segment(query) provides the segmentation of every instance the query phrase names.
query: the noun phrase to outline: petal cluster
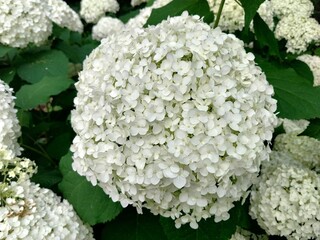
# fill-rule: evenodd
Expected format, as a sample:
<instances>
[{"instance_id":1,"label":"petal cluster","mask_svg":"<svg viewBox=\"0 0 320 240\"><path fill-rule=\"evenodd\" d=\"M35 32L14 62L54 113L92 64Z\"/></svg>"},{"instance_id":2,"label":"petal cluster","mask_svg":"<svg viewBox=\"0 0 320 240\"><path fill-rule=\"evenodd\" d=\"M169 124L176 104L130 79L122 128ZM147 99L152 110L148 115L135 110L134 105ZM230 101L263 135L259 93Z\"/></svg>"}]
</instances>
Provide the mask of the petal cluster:
<instances>
[{"instance_id":1,"label":"petal cluster","mask_svg":"<svg viewBox=\"0 0 320 240\"><path fill-rule=\"evenodd\" d=\"M243 7L237 1L231 0L226 0L224 4L223 9L219 23L219 27L224 31L227 31L232 33L238 30L242 30L245 24L245 20L244 15L245 15ZM270 0L265 0L260 6L258 10L259 14L262 18L268 25L270 29L273 29L274 25L273 19L274 15L272 10ZM213 11L215 15L217 14L222 0L207 0L211 10Z\"/></svg>"},{"instance_id":2,"label":"petal cluster","mask_svg":"<svg viewBox=\"0 0 320 240\"><path fill-rule=\"evenodd\" d=\"M0 43L6 45L13 47L23 48L32 43L36 45L40 45L44 43L52 33L52 21L61 26L69 28L72 30L82 32L82 23L77 15L64 1L60 0L0 0Z\"/></svg>"},{"instance_id":3,"label":"petal cluster","mask_svg":"<svg viewBox=\"0 0 320 240\"><path fill-rule=\"evenodd\" d=\"M65 200L61 201L61 198L59 197L49 189L42 188L28 180L21 183L11 182L10 189L13 195L11 198L7 198L5 203L0 205L0 239L13 240L36 240L41 239L54 240L58 239L71 240L89 240L93 239L92 229L88 225L84 225L73 209L73 207Z\"/></svg>"},{"instance_id":4,"label":"petal cluster","mask_svg":"<svg viewBox=\"0 0 320 240\"><path fill-rule=\"evenodd\" d=\"M320 237L320 204L320 177L316 172L309 169L299 162L294 159L290 153L280 152L272 152L270 162L264 162L262 169L259 184L255 185L251 193L251 198L250 215L257 220L260 226L270 235L277 235L284 236L288 239L298 239L303 240L312 239L316 239Z\"/></svg>"},{"instance_id":5,"label":"petal cluster","mask_svg":"<svg viewBox=\"0 0 320 240\"><path fill-rule=\"evenodd\" d=\"M0 239L13 240L36 240L40 239L53 240L59 239L64 240L89 240L93 239L92 230L89 225L84 225L73 209L73 207L65 200L61 201L61 198L59 197L49 189L41 188L37 184L30 182L30 178L36 171L36 166L34 162L26 158L10 157L6 150L0 149L0 213Z\"/></svg>"},{"instance_id":6,"label":"petal cluster","mask_svg":"<svg viewBox=\"0 0 320 240\"><path fill-rule=\"evenodd\" d=\"M65 1L61 0L47 0L47 10L46 8L48 18L53 22L62 27L65 27L73 31L79 32L82 33L83 29L83 25L80 19L80 17L75 11L71 9Z\"/></svg>"},{"instance_id":7,"label":"petal cluster","mask_svg":"<svg viewBox=\"0 0 320 240\"><path fill-rule=\"evenodd\" d=\"M104 38L119 31L123 31L122 30L125 26L125 25L122 21L117 18L109 17L102 17L97 23L97 24L93 26L92 31L92 38L99 41Z\"/></svg>"},{"instance_id":8,"label":"petal cluster","mask_svg":"<svg viewBox=\"0 0 320 240\"><path fill-rule=\"evenodd\" d=\"M0 149L6 150L7 154L12 157L20 154L20 147L18 143L18 139L21 134L19 122L16 115L18 111L14 107L14 101L15 97L12 95L13 91L6 83L0 80Z\"/></svg>"},{"instance_id":9,"label":"petal cluster","mask_svg":"<svg viewBox=\"0 0 320 240\"><path fill-rule=\"evenodd\" d=\"M107 12L116 13L119 9L120 6L116 0L81 0L80 10L80 14L87 23L97 23L101 17L102 18L105 14Z\"/></svg>"},{"instance_id":10,"label":"petal cluster","mask_svg":"<svg viewBox=\"0 0 320 240\"><path fill-rule=\"evenodd\" d=\"M92 52L85 62L76 87L78 91L71 119L76 135L71 148L73 152L73 167L80 175L84 175L94 185L98 184L115 201L119 201L124 207L131 203L141 212L142 207L149 208L151 212L175 219L177 228L182 224L188 223L195 228L200 220L214 215L216 221L229 219L228 210L233 207L233 202L244 196L259 172L260 162L268 157L268 147L264 146L264 141L270 141L277 121L275 114L276 102L272 97L274 89L268 83L265 76L255 64L253 54L245 52L242 42L233 35L224 33L218 28L213 30L197 16L184 15L171 18L155 26L151 26L145 29L135 29L121 32L103 39L101 45Z\"/></svg>"}]
</instances>

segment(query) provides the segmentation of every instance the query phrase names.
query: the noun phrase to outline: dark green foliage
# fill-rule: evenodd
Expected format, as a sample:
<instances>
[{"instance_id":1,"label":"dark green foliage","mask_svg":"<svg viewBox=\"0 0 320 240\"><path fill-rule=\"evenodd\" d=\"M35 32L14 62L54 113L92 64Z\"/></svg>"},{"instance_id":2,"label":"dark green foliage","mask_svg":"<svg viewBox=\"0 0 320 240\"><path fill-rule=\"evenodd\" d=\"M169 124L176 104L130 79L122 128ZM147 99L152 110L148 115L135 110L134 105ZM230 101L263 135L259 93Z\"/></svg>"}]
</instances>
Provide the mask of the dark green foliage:
<instances>
[{"instance_id":1,"label":"dark green foliage","mask_svg":"<svg viewBox=\"0 0 320 240\"><path fill-rule=\"evenodd\" d=\"M181 15L184 11L189 11L187 12L191 15L198 15L203 17L204 22L211 23L213 22L213 14L210 10L209 6L206 0L174 0L162 8L154 9L153 10L145 26L151 25L155 25L166 19L170 16L172 17Z\"/></svg>"}]
</instances>

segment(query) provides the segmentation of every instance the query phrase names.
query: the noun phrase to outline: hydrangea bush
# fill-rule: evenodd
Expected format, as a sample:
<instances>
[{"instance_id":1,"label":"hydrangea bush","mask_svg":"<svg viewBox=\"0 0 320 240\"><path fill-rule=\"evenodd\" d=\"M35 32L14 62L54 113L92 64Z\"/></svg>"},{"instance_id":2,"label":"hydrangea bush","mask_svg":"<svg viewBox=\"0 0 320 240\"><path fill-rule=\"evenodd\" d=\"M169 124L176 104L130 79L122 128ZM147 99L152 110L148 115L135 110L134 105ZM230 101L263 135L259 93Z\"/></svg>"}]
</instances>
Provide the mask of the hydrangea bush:
<instances>
[{"instance_id":1,"label":"hydrangea bush","mask_svg":"<svg viewBox=\"0 0 320 240\"><path fill-rule=\"evenodd\" d=\"M320 137L319 65L320 49L320 0L223 0L105 0L101 1L77 0L0 0L0 228L0 239L32 239L165 240L305 239L320 239L319 209Z\"/></svg>"}]
</instances>

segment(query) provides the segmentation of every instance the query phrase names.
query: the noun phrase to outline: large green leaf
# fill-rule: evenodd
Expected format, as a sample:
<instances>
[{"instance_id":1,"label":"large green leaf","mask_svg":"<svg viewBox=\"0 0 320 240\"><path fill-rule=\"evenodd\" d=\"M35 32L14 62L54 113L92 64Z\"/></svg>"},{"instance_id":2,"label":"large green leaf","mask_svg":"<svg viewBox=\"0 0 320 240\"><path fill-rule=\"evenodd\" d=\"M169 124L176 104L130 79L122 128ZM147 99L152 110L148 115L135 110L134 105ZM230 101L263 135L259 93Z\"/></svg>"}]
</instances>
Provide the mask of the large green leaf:
<instances>
[{"instance_id":1,"label":"large green leaf","mask_svg":"<svg viewBox=\"0 0 320 240\"><path fill-rule=\"evenodd\" d=\"M197 230L191 229L188 225L184 225L179 229L175 228L174 222L168 218L161 218L161 223L168 239L173 240L229 240L232 234L236 231L236 227L238 226L246 228L249 224L250 218L248 215L247 208L239 203L237 203L235 207L230 211L230 216L229 220L216 223L214 220L214 216L206 220L202 220L199 224L199 226Z\"/></svg>"},{"instance_id":2,"label":"large green leaf","mask_svg":"<svg viewBox=\"0 0 320 240\"><path fill-rule=\"evenodd\" d=\"M8 46L7 46L0 44L0 58L4 57L5 55L11 52L16 51L15 49Z\"/></svg>"},{"instance_id":3,"label":"large green leaf","mask_svg":"<svg viewBox=\"0 0 320 240\"><path fill-rule=\"evenodd\" d=\"M256 14L254 17L253 21L254 25L254 29L255 35L260 45L261 43L262 47L267 46L269 51L267 52L272 56L276 56L280 57L280 55L278 43L275 37L273 32L270 30L268 26L259 15L260 14Z\"/></svg>"},{"instance_id":4,"label":"large green leaf","mask_svg":"<svg viewBox=\"0 0 320 240\"><path fill-rule=\"evenodd\" d=\"M47 76L56 77L66 77L68 73L68 60L64 53L60 51L54 50L44 51L38 53L32 54L34 55L23 56L25 63L19 66L17 70L19 76L30 83L34 83L38 82Z\"/></svg>"},{"instance_id":5,"label":"large green leaf","mask_svg":"<svg viewBox=\"0 0 320 240\"><path fill-rule=\"evenodd\" d=\"M35 107L48 101L50 96L56 95L60 93L69 88L69 87L73 82L72 80L65 77L56 77L46 76L39 82L29 85L24 85L20 88L16 94L16 106L17 106L23 109L30 109Z\"/></svg>"},{"instance_id":6,"label":"large green leaf","mask_svg":"<svg viewBox=\"0 0 320 240\"><path fill-rule=\"evenodd\" d=\"M273 85L275 92L275 97L278 101L278 107L277 111L279 112L278 116L280 117L292 119L309 119L317 117L320 117L320 87L313 87L308 79L305 78L300 75L292 68L287 66L283 66L278 63L268 61L257 56L256 60L262 69L265 73L269 82Z\"/></svg>"},{"instance_id":7,"label":"large green leaf","mask_svg":"<svg viewBox=\"0 0 320 240\"><path fill-rule=\"evenodd\" d=\"M62 176L58 168L53 168L38 166L38 170L36 174L32 177L32 181L33 181L40 184L42 186L40 187L51 188L62 180Z\"/></svg>"},{"instance_id":8,"label":"large green leaf","mask_svg":"<svg viewBox=\"0 0 320 240\"><path fill-rule=\"evenodd\" d=\"M99 186L92 186L92 184L86 180L86 178L76 173L72 168L72 157L70 152L62 158L60 162L60 168L63 178L60 184L59 183L59 188L63 194L64 198L66 198L73 206L76 211L83 221L88 223L92 225L109 221L113 219L120 213L122 209L120 204L112 201L104 192Z\"/></svg>"},{"instance_id":9,"label":"large green leaf","mask_svg":"<svg viewBox=\"0 0 320 240\"><path fill-rule=\"evenodd\" d=\"M210 10L207 0L173 0L173 1L166 5L160 8L154 9L153 9L151 14L145 26L151 25L155 25L168 18L168 16L177 16L181 15L184 11L188 11L190 15L198 15L202 17L204 17L203 20L208 23L212 23L213 21L213 14Z\"/></svg>"},{"instance_id":10,"label":"large green leaf","mask_svg":"<svg viewBox=\"0 0 320 240\"><path fill-rule=\"evenodd\" d=\"M297 73L298 74L306 80L307 80L310 86L313 86L314 81L314 77L312 72L309 67L306 63L298 60L293 60L290 64L290 65Z\"/></svg>"},{"instance_id":11,"label":"large green leaf","mask_svg":"<svg viewBox=\"0 0 320 240\"><path fill-rule=\"evenodd\" d=\"M0 69L0 79L7 83L8 84L14 79L16 72L14 68L12 67L5 67Z\"/></svg>"},{"instance_id":12,"label":"large green leaf","mask_svg":"<svg viewBox=\"0 0 320 240\"><path fill-rule=\"evenodd\" d=\"M260 6L265 0L240 0L242 6L245 12L245 30L248 31L249 27L249 26L255 15Z\"/></svg>"},{"instance_id":13,"label":"large green leaf","mask_svg":"<svg viewBox=\"0 0 320 240\"><path fill-rule=\"evenodd\" d=\"M320 118L318 118L310 120L310 123L308 127L301 135L306 135L317 139L320 140Z\"/></svg>"},{"instance_id":14,"label":"large green leaf","mask_svg":"<svg viewBox=\"0 0 320 240\"><path fill-rule=\"evenodd\" d=\"M159 216L155 216L148 211L144 209L143 214L137 214L136 209L128 207L114 220L106 224L103 230L101 239L120 240L167 240L159 221Z\"/></svg>"}]
</instances>

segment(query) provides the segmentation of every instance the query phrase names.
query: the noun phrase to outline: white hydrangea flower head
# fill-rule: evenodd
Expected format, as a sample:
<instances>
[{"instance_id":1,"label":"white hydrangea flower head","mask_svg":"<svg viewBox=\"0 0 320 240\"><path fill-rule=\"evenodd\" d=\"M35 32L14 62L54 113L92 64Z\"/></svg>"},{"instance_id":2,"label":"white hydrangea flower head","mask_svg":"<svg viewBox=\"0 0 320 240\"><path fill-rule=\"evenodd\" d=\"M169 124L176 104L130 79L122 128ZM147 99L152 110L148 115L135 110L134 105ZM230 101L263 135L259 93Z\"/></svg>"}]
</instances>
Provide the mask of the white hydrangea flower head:
<instances>
[{"instance_id":1,"label":"white hydrangea flower head","mask_svg":"<svg viewBox=\"0 0 320 240\"><path fill-rule=\"evenodd\" d=\"M99 41L104 38L119 31L122 31L125 26L123 22L120 20L116 18L110 17L102 17L94 27L93 25L92 32L92 38Z\"/></svg>"},{"instance_id":2,"label":"white hydrangea flower head","mask_svg":"<svg viewBox=\"0 0 320 240\"><path fill-rule=\"evenodd\" d=\"M287 52L295 53L298 54L307 50L307 47L312 43L320 44L320 24L316 20L316 19L298 15L292 14L282 18L277 25L275 31L275 37L280 40L280 39L284 39L288 42L286 44Z\"/></svg>"},{"instance_id":3,"label":"white hydrangea flower head","mask_svg":"<svg viewBox=\"0 0 320 240\"><path fill-rule=\"evenodd\" d=\"M84 225L73 209L72 205L65 200L61 201L61 198L49 189L42 188L28 180L20 183L12 182L10 187L11 189L12 197L7 199L0 207L0 239L13 240L36 240L40 239L53 240L59 239L64 240L94 240L91 227L87 225Z\"/></svg>"},{"instance_id":4,"label":"white hydrangea flower head","mask_svg":"<svg viewBox=\"0 0 320 240\"><path fill-rule=\"evenodd\" d=\"M46 13L46 9L45 5L42 0L0 0L0 43L6 45L13 47L17 47L21 48L26 47L29 43L33 43L36 45L40 45L46 41L51 34L52 29L52 25L51 21L47 18Z\"/></svg>"},{"instance_id":5,"label":"white hydrangea flower head","mask_svg":"<svg viewBox=\"0 0 320 240\"><path fill-rule=\"evenodd\" d=\"M80 19L80 16L71 8L69 6L65 1L61 0L47 0L47 17L53 22L62 27L65 27L73 31L75 31L81 33L83 32L83 25Z\"/></svg>"},{"instance_id":6,"label":"white hydrangea flower head","mask_svg":"<svg viewBox=\"0 0 320 240\"><path fill-rule=\"evenodd\" d=\"M314 138L307 136L298 136L292 133L280 134L276 137L274 144L274 150L279 151L290 153L292 154L292 158L302 163L309 168L314 169L320 169L320 141Z\"/></svg>"},{"instance_id":7,"label":"white hydrangea flower head","mask_svg":"<svg viewBox=\"0 0 320 240\"><path fill-rule=\"evenodd\" d=\"M244 10L241 5L239 5L237 1L233 0L226 0L224 5L219 23L219 27L224 31L227 31L232 33L238 30L242 30L245 24L244 17ZM273 13L271 9L271 2L267 0L261 4L258 10L258 12L262 19L266 22L270 29L273 29L274 25L273 17ZM217 15L219 7L220 6L221 0L207 0L211 10Z\"/></svg>"},{"instance_id":8,"label":"white hydrangea flower head","mask_svg":"<svg viewBox=\"0 0 320 240\"><path fill-rule=\"evenodd\" d=\"M1 186L4 187L8 185L13 181L18 182L22 182L31 178L34 173L36 172L37 168L34 162L26 158L11 157L9 152L8 151L3 149L0 149L0 176L2 180ZM1 194L0 199L4 196Z\"/></svg>"},{"instance_id":9,"label":"white hydrangea flower head","mask_svg":"<svg viewBox=\"0 0 320 240\"><path fill-rule=\"evenodd\" d=\"M300 15L306 17L310 17L314 10L314 7L312 1L308 0L270 0L273 11L276 17L280 18L280 19L286 16L294 14L295 15Z\"/></svg>"},{"instance_id":10,"label":"white hydrangea flower head","mask_svg":"<svg viewBox=\"0 0 320 240\"><path fill-rule=\"evenodd\" d=\"M290 133L295 135L299 135L300 134L306 130L310 123L309 121L304 119L296 120L289 119L283 118L279 118L279 120L278 122L282 124L285 131L285 133Z\"/></svg>"},{"instance_id":11,"label":"white hydrangea flower head","mask_svg":"<svg viewBox=\"0 0 320 240\"><path fill-rule=\"evenodd\" d=\"M102 18L104 16L106 12L115 13L119 10L120 6L116 0L81 0L80 5L80 14L87 23L97 23L101 17Z\"/></svg>"},{"instance_id":12,"label":"white hydrangea flower head","mask_svg":"<svg viewBox=\"0 0 320 240\"><path fill-rule=\"evenodd\" d=\"M255 185L251 193L251 198L250 215L257 220L259 225L270 235L275 235L284 236L288 239L301 239L299 240L315 239L320 237L320 223L319 219L320 213L320 176L297 162L292 158L290 154L278 152L271 155L271 161L263 163L259 184Z\"/></svg>"},{"instance_id":13,"label":"white hydrangea flower head","mask_svg":"<svg viewBox=\"0 0 320 240\"><path fill-rule=\"evenodd\" d=\"M314 86L320 86L320 58L319 56L315 56L307 54L306 54L299 56L297 59L307 64L312 72L313 73L314 81Z\"/></svg>"},{"instance_id":14,"label":"white hydrangea flower head","mask_svg":"<svg viewBox=\"0 0 320 240\"><path fill-rule=\"evenodd\" d=\"M248 231L238 227L235 233L231 236L230 240L268 240L268 236L266 235L257 235Z\"/></svg>"},{"instance_id":15,"label":"white hydrangea flower head","mask_svg":"<svg viewBox=\"0 0 320 240\"><path fill-rule=\"evenodd\" d=\"M149 0L131 0L131 6L133 6L134 7L139 5L148 1Z\"/></svg>"},{"instance_id":16,"label":"white hydrangea flower head","mask_svg":"<svg viewBox=\"0 0 320 240\"><path fill-rule=\"evenodd\" d=\"M152 10L155 9L160 8L166 5L172 1L173 0L155 0L153 4L149 7L142 8L139 13L139 14L132 18L126 23L126 27L133 28L142 28L146 23L151 14Z\"/></svg>"},{"instance_id":17,"label":"white hydrangea flower head","mask_svg":"<svg viewBox=\"0 0 320 240\"><path fill-rule=\"evenodd\" d=\"M126 30L103 39L101 45L93 51L85 61L76 86L78 93L74 101L75 105L71 118L72 125L77 135L71 148L73 152L73 168L81 175L85 176L94 185L98 184L115 201L120 201L123 207L132 204L141 212L142 207L149 208L151 212L175 219L177 227L188 222L193 228L197 228L197 221L214 215L216 222L230 218L228 212L233 206L233 202L241 199L255 180L259 170L260 162L268 158L269 148L264 145L264 141L270 141L277 121L275 114L277 101L272 98L274 91L259 67L255 64L253 54L245 52L242 42L233 35L224 33L219 28L213 29L202 21L199 16L189 16L185 12L182 16L170 18L155 26L151 26L145 29Z\"/></svg>"},{"instance_id":18,"label":"white hydrangea flower head","mask_svg":"<svg viewBox=\"0 0 320 240\"><path fill-rule=\"evenodd\" d=\"M17 116L17 111L14 107L14 102L15 98L13 95L13 90L4 82L0 79L0 149L7 150L8 157L11 156L11 157L15 156L20 155L21 151L20 147L18 143L18 139L21 134L21 128L18 121Z\"/></svg>"}]
</instances>

